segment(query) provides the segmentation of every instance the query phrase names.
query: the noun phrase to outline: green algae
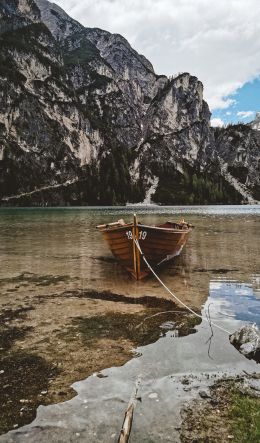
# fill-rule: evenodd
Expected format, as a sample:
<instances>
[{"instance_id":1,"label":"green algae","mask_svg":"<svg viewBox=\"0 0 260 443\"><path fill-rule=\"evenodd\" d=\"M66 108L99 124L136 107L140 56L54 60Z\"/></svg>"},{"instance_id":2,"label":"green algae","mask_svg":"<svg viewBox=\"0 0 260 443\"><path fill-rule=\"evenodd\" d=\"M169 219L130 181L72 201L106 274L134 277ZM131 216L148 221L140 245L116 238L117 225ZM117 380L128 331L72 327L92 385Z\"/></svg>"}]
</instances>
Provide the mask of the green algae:
<instances>
[{"instance_id":1,"label":"green algae","mask_svg":"<svg viewBox=\"0 0 260 443\"><path fill-rule=\"evenodd\" d=\"M98 340L106 338L112 340L119 341L128 340L132 342L133 346L144 346L156 341L167 332L159 327L166 322L172 322L172 326L169 330L178 331L178 335L181 336L194 332L194 326L201 321L195 317L192 317L188 315L184 316L182 312L165 312L158 315L161 312L155 309L151 309L141 314L122 314L110 312L105 315L101 315L90 317L82 317L73 321L74 328L67 331L68 334L75 334L75 326L81 335L82 341L88 346L94 346Z\"/></svg>"}]
</instances>

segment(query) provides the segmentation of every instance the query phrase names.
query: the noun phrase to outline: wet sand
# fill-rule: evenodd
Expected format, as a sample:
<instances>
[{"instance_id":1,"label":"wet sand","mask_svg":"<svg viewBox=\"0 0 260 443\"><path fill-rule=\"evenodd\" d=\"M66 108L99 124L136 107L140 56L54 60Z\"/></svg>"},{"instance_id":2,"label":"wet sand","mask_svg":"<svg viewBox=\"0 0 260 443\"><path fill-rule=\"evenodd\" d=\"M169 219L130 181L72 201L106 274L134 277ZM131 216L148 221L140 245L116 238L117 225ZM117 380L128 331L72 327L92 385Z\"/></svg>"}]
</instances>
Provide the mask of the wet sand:
<instances>
[{"instance_id":1,"label":"wet sand","mask_svg":"<svg viewBox=\"0 0 260 443\"><path fill-rule=\"evenodd\" d=\"M78 386L71 388L71 384L107 368L141 361L142 350L133 351L142 345L150 356L154 356L154 350L149 352L149 344L158 343L160 352L167 353L166 341L171 333L180 337L195 332L194 328L198 322L178 308L153 278L140 282L134 282L113 259L106 246L95 230L95 225L104 220L111 221L127 215L125 210L33 210L10 210L1 210L0 226L1 230L0 252L1 256L0 287L1 323L0 370L4 371L0 376L2 394L0 398L4 413L0 423L2 433L33 420L37 407L70 399L79 391ZM259 214L195 214L191 213L187 218L196 227L182 256L160 273L161 278L173 289L177 296L200 312L208 297L211 285L226 284L244 283L252 289L256 301L259 294L259 264L257 260L259 248ZM160 222L169 219L169 212L162 213L145 212L138 216L147 223ZM193 364L186 355L181 355L178 345L176 357L186 362L189 372L197 366L199 372L203 371L203 365L195 353ZM224 370L234 364L237 368L244 359L235 350L233 363L227 358ZM134 377L130 370L126 398L122 399L123 410ZM197 336L196 346L200 346L201 336L197 333L186 337L188 345L194 341L190 338ZM163 360L170 374L172 362L170 356ZM104 401L101 394L100 401L93 409L97 413ZM179 212L170 218L178 219L183 215ZM167 332L167 325L170 321L170 328L174 332ZM209 358L205 350L202 361ZM105 381L101 374L95 380ZM121 379L116 373L112 380ZM162 374L155 371L159 381ZM153 316L159 312L168 312L162 315ZM149 357L149 366L155 359ZM216 297L215 302L218 306L220 298ZM245 366L254 367L246 361ZM118 420L122 418L121 410Z\"/></svg>"},{"instance_id":2,"label":"wet sand","mask_svg":"<svg viewBox=\"0 0 260 443\"><path fill-rule=\"evenodd\" d=\"M129 297L127 301L121 296L109 293L75 292L70 294L50 295L43 297L35 297L16 309L4 308L1 319L1 346L0 369L5 372L1 374L0 382L2 394L0 398L3 413L0 422L0 431L5 432L17 425L21 425L29 422L34 418L38 404L47 404L67 400L75 395L75 391L70 387L73 382L108 367L122 365L134 356L132 351L136 346L156 341L163 332L159 326L164 322L174 319L175 327L179 328L180 334L188 334L197 320L184 313L171 302L153 297L140 298L139 303ZM164 314L145 320L145 318L163 311ZM141 327L136 327L144 321Z\"/></svg>"}]
</instances>

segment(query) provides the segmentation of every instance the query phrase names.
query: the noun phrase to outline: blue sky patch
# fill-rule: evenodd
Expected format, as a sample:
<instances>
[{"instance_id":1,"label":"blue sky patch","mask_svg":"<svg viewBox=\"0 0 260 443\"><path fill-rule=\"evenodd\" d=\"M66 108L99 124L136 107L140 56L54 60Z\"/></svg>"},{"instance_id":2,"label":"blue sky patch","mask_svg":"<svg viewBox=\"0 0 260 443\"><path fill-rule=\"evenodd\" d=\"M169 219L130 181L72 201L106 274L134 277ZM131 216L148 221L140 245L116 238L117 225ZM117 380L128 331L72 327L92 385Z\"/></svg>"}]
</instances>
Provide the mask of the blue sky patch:
<instances>
[{"instance_id":1,"label":"blue sky patch","mask_svg":"<svg viewBox=\"0 0 260 443\"><path fill-rule=\"evenodd\" d=\"M260 111L260 77L259 77L253 81L247 83L228 98L230 98L235 101L232 105L225 109L217 109L212 112L212 118L221 119L225 125L229 123L239 123L237 122L247 123L251 121L255 118L255 113Z\"/></svg>"}]
</instances>

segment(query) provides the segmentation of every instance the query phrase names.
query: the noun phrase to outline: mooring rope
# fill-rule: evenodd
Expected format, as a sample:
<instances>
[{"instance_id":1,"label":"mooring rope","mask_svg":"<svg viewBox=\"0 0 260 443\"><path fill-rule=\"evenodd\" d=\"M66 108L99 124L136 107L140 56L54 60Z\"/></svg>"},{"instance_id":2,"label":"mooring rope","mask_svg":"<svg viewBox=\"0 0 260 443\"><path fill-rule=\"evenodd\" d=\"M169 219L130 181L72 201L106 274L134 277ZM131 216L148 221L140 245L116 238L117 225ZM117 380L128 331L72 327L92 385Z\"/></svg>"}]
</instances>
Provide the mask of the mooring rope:
<instances>
[{"instance_id":1,"label":"mooring rope","mask_svg":"<svg viewBox=\"0 0 260 443\"><path fill-rule=\"evenodd\" d=\"M178 298L165 284L156 273L151 266L147 260L144 254L141 249L140 245L137 239L133 239L140 253L142 258L146 264L149 269L159 282L165 289L177 302L183 306L194 315L199 318L203 321L207 322L208 324L213 326L226 333L229 335L233 334L231 332L225 329L220 326L197 313Z\"/></svg>"}]
</instances>

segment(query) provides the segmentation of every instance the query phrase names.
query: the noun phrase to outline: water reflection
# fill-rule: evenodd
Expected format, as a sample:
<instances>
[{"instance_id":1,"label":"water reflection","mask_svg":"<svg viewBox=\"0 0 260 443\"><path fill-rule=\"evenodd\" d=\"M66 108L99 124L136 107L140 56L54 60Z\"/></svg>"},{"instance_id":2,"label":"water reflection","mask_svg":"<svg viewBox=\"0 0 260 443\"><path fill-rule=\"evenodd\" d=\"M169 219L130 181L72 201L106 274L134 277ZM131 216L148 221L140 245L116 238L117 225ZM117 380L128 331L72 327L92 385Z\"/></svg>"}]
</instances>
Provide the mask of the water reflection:
<instances>
[{"instance_id":1,"label":"water reflection","mask_svg":"<svg viewBox=\"0 0 260 443\"><path fill-rule=\"evenodd\" d=\"M255 290L252 284L244 283L226 279L216 279L210 281L209 290L209 298L205 308L212 305L211 312L215 317L232 317L235 319L245 322L256 323L260 328L260 292L258 286ZM259 275L258 280L259 282Z\"/></svg>"}]
</instances>

